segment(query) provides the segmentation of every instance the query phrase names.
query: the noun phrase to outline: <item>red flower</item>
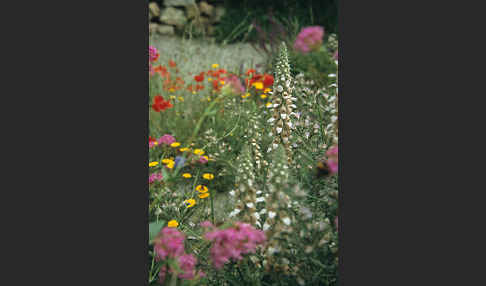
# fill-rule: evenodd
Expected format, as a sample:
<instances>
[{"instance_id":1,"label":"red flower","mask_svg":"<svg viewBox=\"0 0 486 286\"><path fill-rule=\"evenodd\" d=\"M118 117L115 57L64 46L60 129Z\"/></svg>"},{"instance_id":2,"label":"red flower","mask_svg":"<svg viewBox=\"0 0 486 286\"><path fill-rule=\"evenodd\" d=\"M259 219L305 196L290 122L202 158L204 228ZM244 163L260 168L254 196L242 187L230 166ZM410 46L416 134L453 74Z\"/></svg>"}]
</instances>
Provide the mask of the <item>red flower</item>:
<instances>
[{"instance_id":1,"label":"red flower","mask_svg":"<svg viewBox=\"0 0 486 286\"><path fill-rule=\"evenodd\" d=\"M218 90L218 81L216 80L214 80L212 81L213 89Z\"/></svg>"},{"instance_id":2,"label":"red flower","mask_svg":"<svg viewBox=\"0 0 486 286\"><path fill-rule=\"evenodd\" d=\"M169 66L172 68L176 67L176 63L174 61L170 60L169 61Z\"/></svg>"},{"instance_id":3,"label":"red flower","mask_svg":"<svg viewBox=\"0 0 486 286\"><path fill-rule=\"evenodd\" d=\"M152 105L152 109L157 112L160 112L172 107L174 106L169 102L171 101L165 101L163 97L159 95L158 95L154 97L154 102Z\"/></svg>"},{"instance_id":4,"label":"red flower","mask_svg":"<svg viewBox=\"0 0 486 286\"><path fill-rule=\"evenodd\" d=\"M254 69L248 69L246 73L247 76L251 74L256 72L256 70Z\"/></svg>"},{"instance_id":5,"label":"red flower","mask_svg":"<svg viewBox=\"0 0 486 286\"><path fill-rule=\"evenodd\" d=\"M221 74L225 74L227 71L224 69L219 69L219 71L217 71Z\"/></svg>"},{"instance_id":6,"label":"red flower","mask_svg":"<svg viewBox=\"0 0 486 286\"><path fill-rule=\"evenodd\" d=\"M264 88L268 88L272 86L273 86L274 80L273 76L268 74L265 74L264 77L263 81L264 87Z\"/></svg>"},{"instance_id":7,"label":"red flower","mask_svg":"<svg viewBox=\"0 0 486 286\"><path fill-rule=\"evenodd\" d=\"M204 79L204 73L200 73L199 75L194 76L195 81L200 82L202 82Z\"/></svg>"},{"instance_id":8,"label":"red flower","mask_svg":"<svg viewBox=\"0 0 486 286\"><path fill-rule=\"evenodd\" d=\"M196 87L197 92L198 91L204 89L204 85L201 85L197 84Z\"/></svg>"}]
</instances>

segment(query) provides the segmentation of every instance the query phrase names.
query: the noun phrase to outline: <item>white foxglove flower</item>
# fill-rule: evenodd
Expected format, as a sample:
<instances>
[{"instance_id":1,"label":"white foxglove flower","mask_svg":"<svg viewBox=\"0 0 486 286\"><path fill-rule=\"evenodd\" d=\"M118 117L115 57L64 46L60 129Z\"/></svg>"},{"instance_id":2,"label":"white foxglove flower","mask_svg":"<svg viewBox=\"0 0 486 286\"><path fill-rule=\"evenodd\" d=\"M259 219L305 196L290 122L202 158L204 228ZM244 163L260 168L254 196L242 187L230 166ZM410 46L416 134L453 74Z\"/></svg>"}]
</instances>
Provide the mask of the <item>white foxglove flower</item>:
<instances>
[{"instance_id":1,"label":"white foxglove flower","mask_svg":"<svg viewBox=\"0 0 486 286\"><path fill-rule=\"evenodd\" d=\"M263 202L265 201L265 198L261 197L259 197L256 199L256 203Z\"/></svg>"},{"instance_id":2,"label":"white foxglove flower","mask_svg":"<svg viewBox=\"0 0 486 286\"><path fill-rule=\"evenodd\" d=\"M229 215L229 217L232 217L240 213L240 210L238 209L236 209L232 211Z\"/></svg>"},{"instance_id":3,"label":"white foxglove flower","mask_svg":"<svg viewBox=\"0 0 486 286\"><path fill-rule=\"evenodd\" d=\"M282 128L278 127L277 126L276 130L278 134L280 134L282 130Z\"/></svg>"},{"instance_id":4,"label":"white foxglove flower","mask_svg":"<svg viewBox=\"0 0 486 286\"><path fill-rule=\"evenodd\" d=\"M336 77L336 74L329 74L328 77L332 78Z\"/></svg>"},{"instance_id":5,"label":"white foxglove flower","mask_svg":"<svg viewBox=\"0 0 486 286\"><path fill-rule=\"evenodd\" d=\"M291 222L290 218L286 217L282 219L283 223L288 226L288 224L289 226Z\"/></svg>"},{"instance_id":6,"label":"white foxglove flower","mask_svg":"<svg viewBox=\"0 0 486 286\"><path fill-rule=\"evenodd\" d=\"M270 225L266 223L263 225L263 231L265 231L269 229L270 227Z\"/></svg>"},{"instance_id":7,"label":"white foxglove flower","mask_svg":"<svg viewBox=\"0 0 486 286\"><path fill-rule=\"evenodd\" d=\"M271 123L275 121L275 119L276 118L272 117L266 121L269 123Z\"/></svg>"},{"instance_id":8,"label":"white foxglove flower","mask_svg":"<svg viewBox=\"0 0 486 286\"><path fill-rule=\"evenodd\" d=\"M276 212L270 211L268 212L268 216L271 220L272 219L276 216Z\"/></svg>"},{"instance_id":9,"label":"white foxglove flower","mask_svg":"<svg viewBox=\"0 0 486 286\"><path fill-rule=\"evenodd\" d=\"M245 205L249 208L254 208L254 204L251 202L249 203L248 203Z\"/></svg>"}]
</instances>

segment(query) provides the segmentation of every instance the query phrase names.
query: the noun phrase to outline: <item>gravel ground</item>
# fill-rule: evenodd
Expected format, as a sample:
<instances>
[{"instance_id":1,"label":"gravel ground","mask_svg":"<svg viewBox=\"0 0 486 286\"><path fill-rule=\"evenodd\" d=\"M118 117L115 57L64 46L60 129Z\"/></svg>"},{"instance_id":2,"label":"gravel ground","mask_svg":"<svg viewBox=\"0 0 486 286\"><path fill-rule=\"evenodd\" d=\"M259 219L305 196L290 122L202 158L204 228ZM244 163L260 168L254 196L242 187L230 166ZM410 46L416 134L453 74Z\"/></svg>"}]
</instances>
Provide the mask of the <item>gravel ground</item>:
<instances>
[{"instance_id":1,"label":"gravel ground","mask_svg":"<svg viewBox=\"0 0 486 286\"><path fill-rule=\"evenodd\" d=\"M155 46L160 52L160 62L167 63L170 59L176 62L180 71L184 74L196 74L204 70L210 69L212 64L218 63L220 67L232 72L238 73L246 70L264 62L265 56L254 49L250 44L244 43L231 44L223 46L206 41L195 39L189 40L178 37L166 36L155 36L150 39L150 44Z\"/></svg>"}]
</instances>

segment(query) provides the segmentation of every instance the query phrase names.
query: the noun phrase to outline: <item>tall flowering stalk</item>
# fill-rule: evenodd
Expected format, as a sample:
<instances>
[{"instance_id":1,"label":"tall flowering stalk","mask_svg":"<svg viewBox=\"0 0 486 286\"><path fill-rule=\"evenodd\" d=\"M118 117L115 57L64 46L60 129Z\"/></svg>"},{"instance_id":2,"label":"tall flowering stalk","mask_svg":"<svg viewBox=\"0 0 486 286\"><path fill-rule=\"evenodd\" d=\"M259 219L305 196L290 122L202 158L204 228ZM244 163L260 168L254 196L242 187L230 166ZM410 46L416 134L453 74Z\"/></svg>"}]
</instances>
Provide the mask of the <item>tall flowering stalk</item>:
<instances>
[{"instance_id":1,"label":"tall flowering stalk","mask_svg":"<svg viewBox=\"0 0 486 286\"><path fill-rule=\"evenodd\" d=\"M262 126L261 122L262 118L261 114L257 112L249 113L248 122L248 140L250 143L251 154L255 163L255 172L260 173L262 169L262 165L267 165L267 162L265 161L261 152L261 143L263 137L262 130Z\"/></svg>"},{"instance_id":2,"label":"tall flowering stalk","mask_svg":"<svg viewBox=\"0 0 486 286\"><path fill-rule=\"evenodd\" d=\"M255 170L253 165L248 146L244 146L241 156L237 160L240 162L236 179L237 188L232 193L236 199L235 209L230 213L230 217L237 216L244 222L251 224L251 225L261 227L260 216L257 210L257 203L265 201L263 197L257 198L262 192L257 189L255 174Z\"/></svg>"},{"instance_id":3,"label":"tall flowering stalk","mask_svg":"<svg viewBox=\"0 0 486 286\"><path fill-rule=\"evenodd\" d=\"M282 190L288 187L289 167L286 160L286 156L282 147L279 147L274 154L268 175L268 194L265 199L265 209L262 209L261 214L266 214L266 219L263 225L263 229L268 240L264 253L264 265L267 270L282 270L287 273L289 269L289 260L284 256L290 256L290 249L284 244L288 242L288 235L292 233L292 224L295 219L292 213L292 207L290 197Z\"/></svg>"},{"instance_id":4,"label":"tall flowering stalk","mask_svg":"<svg viewBox=\"0 0 486 286\"><path fill-rule=\"evenodd\" d=\"M272 96L272 103L270 107L273 112L273 116L268 121L272 126L272 131L270 135L275 137L267 152L278 149L279 144L283 144L286 152L287 158L290 164L292 154L290 142L291 135L291 131L293 127L290 116L295 115L293 111L297 106L293 102L298 100L292 96L293 90L293 80L290 71L286 44L282 42L276 66L274 86Z\"/></svg>"}]
</instances>

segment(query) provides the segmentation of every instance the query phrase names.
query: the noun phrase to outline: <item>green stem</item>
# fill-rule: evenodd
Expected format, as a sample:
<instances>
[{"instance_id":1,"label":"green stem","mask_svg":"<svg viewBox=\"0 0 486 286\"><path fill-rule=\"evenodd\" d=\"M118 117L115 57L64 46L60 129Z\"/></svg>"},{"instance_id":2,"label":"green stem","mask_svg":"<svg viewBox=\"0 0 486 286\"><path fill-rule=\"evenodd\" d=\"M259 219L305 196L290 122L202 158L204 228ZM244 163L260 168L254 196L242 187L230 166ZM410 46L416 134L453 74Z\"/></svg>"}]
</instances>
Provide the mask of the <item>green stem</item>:
<instances>
[{"instance_id":1,"label":"green stem","mask_svg":"<svg viewBox=\"0 0 486 286\"><path fill-rule=\"evenodd\" d=\"M212 223L214 226L215 222L214 215L214 211L213 198L214 200L213 191L211 190L209 190L211 202L211 213Z\"/></svg>"}]
</instances>

